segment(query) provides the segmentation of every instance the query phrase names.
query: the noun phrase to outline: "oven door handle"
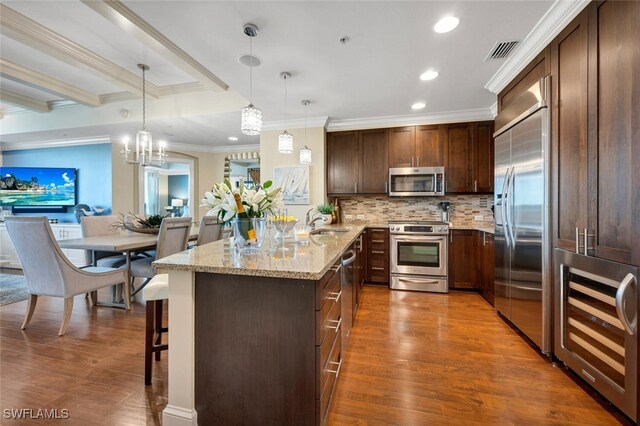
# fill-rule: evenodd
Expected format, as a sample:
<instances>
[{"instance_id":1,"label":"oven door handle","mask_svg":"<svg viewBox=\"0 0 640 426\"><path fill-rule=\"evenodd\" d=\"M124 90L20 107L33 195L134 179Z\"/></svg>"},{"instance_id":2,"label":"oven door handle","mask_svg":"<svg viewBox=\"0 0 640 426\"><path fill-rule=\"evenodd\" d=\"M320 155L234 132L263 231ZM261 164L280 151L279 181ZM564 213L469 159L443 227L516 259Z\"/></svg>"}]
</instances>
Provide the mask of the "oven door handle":
<instances>
[{"instance_id":1,"label":"oven door handle","mask_svg":"<svg viewBox=\"0 0 640 426\"><path fill-rule=\"evenodd\" d=\"M439 284L440 282L441 281L433 280L414 280L403 278L398 278L398 281L403 282L414 284Z\"/></svg>"},{"instance_id":2,"label":"oven door handle","mask_svg":"<svg viewBox=\"0 0 640 426\"><path fill-rule=\"evenodd\" d=\"M442 242L446 242L447 238L447 235L431 236L423 236L425 235L417 236L404 236L399 237L394 235L391 236L391 241L394 242L438 242L438 241Z\"/></svg>"}]
</instances>

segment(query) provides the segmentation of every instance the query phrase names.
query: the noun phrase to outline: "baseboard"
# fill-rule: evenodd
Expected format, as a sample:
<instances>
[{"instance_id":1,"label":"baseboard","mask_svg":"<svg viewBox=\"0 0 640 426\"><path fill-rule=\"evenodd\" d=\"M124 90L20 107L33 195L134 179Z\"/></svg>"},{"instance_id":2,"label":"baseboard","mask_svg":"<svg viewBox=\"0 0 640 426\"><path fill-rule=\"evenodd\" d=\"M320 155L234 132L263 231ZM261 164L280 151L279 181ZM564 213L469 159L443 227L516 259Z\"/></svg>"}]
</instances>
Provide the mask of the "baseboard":
<instances>
[{"instance_id":1,"label":"baseboard","mask_svg":"<svg viewBox=\"0 0 640 426\"><path fill-rule=\"evenodd\" d=\"M193 409L186 409L170 405L167 405L163 412L162 417L162 422L163 426L197 426L197 412Z\"/></svg>"}]
</instances>

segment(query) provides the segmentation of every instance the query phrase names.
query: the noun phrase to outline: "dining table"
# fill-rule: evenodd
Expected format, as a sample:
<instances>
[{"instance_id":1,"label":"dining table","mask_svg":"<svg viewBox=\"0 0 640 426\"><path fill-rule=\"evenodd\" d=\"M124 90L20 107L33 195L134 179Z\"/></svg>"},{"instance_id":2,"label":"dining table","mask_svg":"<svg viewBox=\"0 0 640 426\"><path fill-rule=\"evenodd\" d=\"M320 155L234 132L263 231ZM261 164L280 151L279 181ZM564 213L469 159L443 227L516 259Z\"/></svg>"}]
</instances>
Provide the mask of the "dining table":
<instances>
[{"instance_id":1,"label":"dining table","mask_svg":"<svg viewBox=\"0 0 640 426\"><path fill-rule=\"evenodd\" d=\"M58 241L59 247L67 249L78 249L90 251L92 255L92 264L96 267L95 253L102 251L123 253L125 256L125 267L130 277L131 273L131 261L132 253L137 253L155 249L158 238L158 234L149 234L130 231L123 231L107 235L86 237L62 240ZM111 302L98 302L99 305L119 308L130 309L130 300L123 300L114 286L113 296ZM199 226L192 226L190 230L189 241L197 239Z\"/></svg>"}]
</instances>

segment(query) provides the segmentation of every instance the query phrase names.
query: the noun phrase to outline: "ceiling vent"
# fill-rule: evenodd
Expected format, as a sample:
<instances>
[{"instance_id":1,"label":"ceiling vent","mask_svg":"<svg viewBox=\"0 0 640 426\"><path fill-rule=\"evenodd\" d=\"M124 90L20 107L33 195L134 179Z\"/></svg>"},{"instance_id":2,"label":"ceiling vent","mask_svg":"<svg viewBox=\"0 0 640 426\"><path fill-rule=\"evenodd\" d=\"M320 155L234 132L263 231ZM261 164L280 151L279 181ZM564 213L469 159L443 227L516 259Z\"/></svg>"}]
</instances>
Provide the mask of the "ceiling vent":
<instances>
[{"instance_id":1,"label":"ceiling vent","mask_svg":"<svg viewBox=\"0 0 640 426\"><path fill-rule=\"evenodd\" d=\"M504 42L497 42L491 50L485 59L485 61L492 60L506 59L514 50L519 43L519 41L508 41Z\"/></svg>"}]
</instances>

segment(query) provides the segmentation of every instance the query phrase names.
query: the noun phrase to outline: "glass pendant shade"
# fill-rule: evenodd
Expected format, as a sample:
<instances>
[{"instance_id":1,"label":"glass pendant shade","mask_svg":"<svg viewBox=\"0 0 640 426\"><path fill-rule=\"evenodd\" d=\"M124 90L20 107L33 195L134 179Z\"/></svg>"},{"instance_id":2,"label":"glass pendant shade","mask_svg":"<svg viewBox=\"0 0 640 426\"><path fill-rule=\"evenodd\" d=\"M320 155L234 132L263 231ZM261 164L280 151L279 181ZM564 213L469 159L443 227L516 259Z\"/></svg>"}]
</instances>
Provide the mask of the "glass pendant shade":
<instances>
[{"instance_id":1,"label":"glass pendant shade","mask_svg":"<svg viewBox=\"0 0 640 426\"><path fill-rule=\"evenodd\" d=\"M305 145L304 149L301 149L299 154L299 158L300 164L304 164L306 165L311 164L312 160L312 154L310 149L306 146Z\"/></svg>"},{"instance_id":2,"label":"glass pendant shade","mask_svg":"<svg viewBox=\"0 0 640 426\"><path fill-rule=\"evenodd\" d=\"M291 154L293 151L293 139L291 134L290 134L285 130L284 132L279 135L279 142L278 146L279 148L279 152L285 154Z\"/></svg>"},{"instance_id":3,"label":"glass pendant shade","mask_svg":"<svg viewBox=\"0 0 640 426\"><path fill-rule=\"evenodd\" d=\"M262 120L262 114L260 109L256 108L253 104L250 104L246 107L242 108L241 117L241 132L246 135L259 135L261 130Z\"/></svg>"}]
</instances>

